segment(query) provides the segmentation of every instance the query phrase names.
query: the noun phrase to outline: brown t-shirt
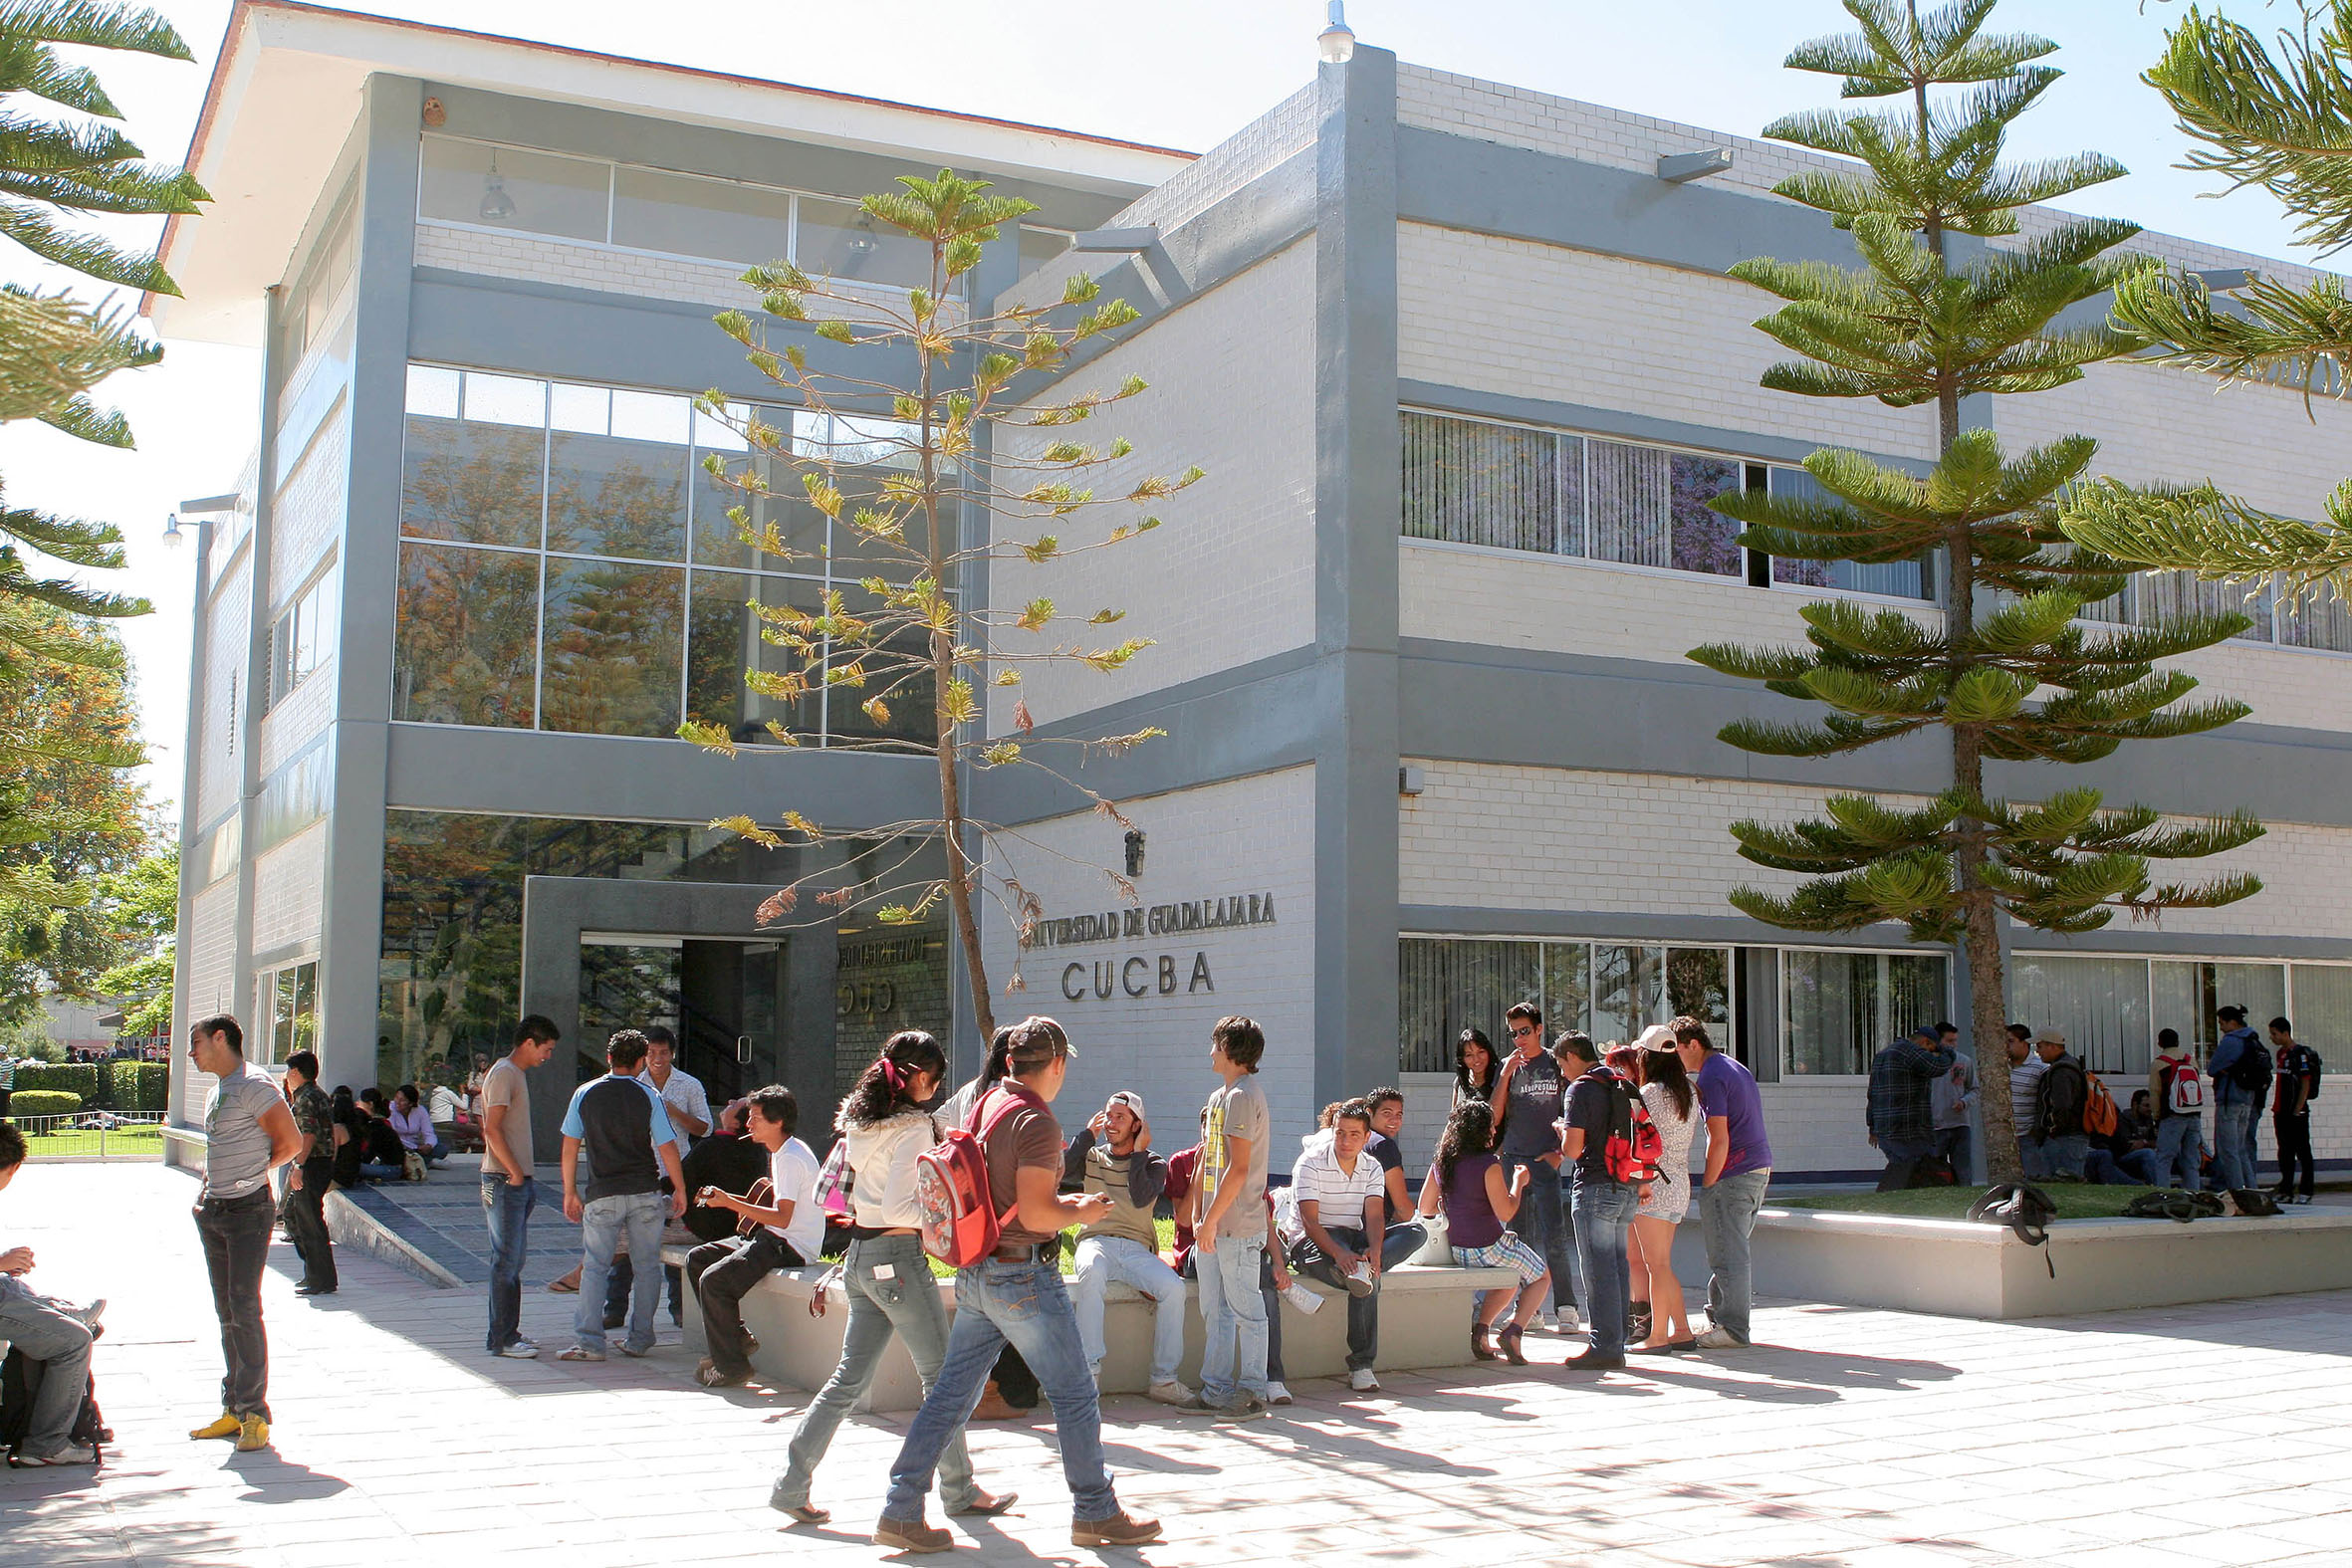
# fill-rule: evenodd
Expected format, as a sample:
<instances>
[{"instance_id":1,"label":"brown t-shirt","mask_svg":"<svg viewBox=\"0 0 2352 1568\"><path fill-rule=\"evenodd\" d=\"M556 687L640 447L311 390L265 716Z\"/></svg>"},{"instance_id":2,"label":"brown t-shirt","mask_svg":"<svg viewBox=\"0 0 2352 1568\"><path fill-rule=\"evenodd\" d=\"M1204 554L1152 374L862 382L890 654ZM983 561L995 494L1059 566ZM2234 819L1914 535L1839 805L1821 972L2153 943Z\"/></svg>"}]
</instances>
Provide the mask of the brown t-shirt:
<instances>
[{"instance_id":1,"label":"brown t-shirt","mask_svg":"<svg viewBox=\"0 0 2352 1568\"><path fill-rule=\"evenodd\" d=\"M1062 1167L1062 1136L1058 1121L1041 1103L1011 1113L991 1132L984 1132L981 1141L989 1172L992 1199L1000 1215L1016 1206L1018 1169L1040 1167L1052 1173L1058 1185ZM1017 1216L1005 1224L1001 1233L1002 1246L1034 1245L1052 1239L1057 1232L1039 1232L1022 1228ZM988 1095L979 1111L979 1124L985 1129L990 1118L998 1112L1008 1091L1002 1084Z\"/></svg>"}]
</instances>

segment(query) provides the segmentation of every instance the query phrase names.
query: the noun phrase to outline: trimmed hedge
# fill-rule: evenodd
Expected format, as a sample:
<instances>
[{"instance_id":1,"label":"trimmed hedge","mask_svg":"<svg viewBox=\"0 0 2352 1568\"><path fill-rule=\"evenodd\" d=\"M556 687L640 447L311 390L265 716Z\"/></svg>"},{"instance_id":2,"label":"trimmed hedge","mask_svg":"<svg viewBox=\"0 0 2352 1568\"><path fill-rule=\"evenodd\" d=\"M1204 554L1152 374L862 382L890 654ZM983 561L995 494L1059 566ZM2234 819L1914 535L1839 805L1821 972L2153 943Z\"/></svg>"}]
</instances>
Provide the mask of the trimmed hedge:
<instances>
[{"instance_id":1,"label":"trimmed hedge","mask_svg":"<svg viewBox=\"0 0 2352 1568\"><path fill-rule=\"evenodd\" d=\"M31 1090L19 1089L14 1092L10 1104L10 1119L20 1121L28 1118L78 1113L83 1107L84 1101L80 1095L64 1091L40 1089Z\"/></svg>"},{"instance_id":2,"label":"trimmed hedge","mask_svg":"<svg viewBox=\"0 0 2352 1568\"><path fill-rule=\"evenodd\" d=\"M76 1110L83 1104L97 1104L101 1091L100 1064L90 1063L21 1065L15 1076L15 1088L20 1094L25 1091L59 1091L77 1096Z\"/></svg>"},{"instance_id":3,"label":"trimmed hedge","mask_svg":"<svg viewBox=\"0 0 2352 1568\"><path fill-rule=\"evenodd\" d=\"M78 1106L124 1112L161 1112L167 1107L169 1063L122 1059L92 1063L19 1065L15 1078L17 1090L65 1092L78 1096Z\"/></svg>"}]
</instances>

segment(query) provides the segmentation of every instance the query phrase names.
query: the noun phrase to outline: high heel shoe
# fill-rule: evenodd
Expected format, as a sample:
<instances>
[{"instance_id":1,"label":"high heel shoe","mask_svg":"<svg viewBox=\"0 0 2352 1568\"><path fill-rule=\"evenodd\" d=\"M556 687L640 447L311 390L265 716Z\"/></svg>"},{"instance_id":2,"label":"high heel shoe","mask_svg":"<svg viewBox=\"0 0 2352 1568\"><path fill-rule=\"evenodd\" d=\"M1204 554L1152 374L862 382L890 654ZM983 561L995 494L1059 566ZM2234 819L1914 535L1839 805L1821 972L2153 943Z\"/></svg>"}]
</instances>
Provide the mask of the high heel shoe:
<instances>
[{"instance_id":1,"label":"high heel shoe","mask_svg":"<svg viewBox=\"0 0 2352 1568\"><path fill-rule=\"evenodd\" d=\"M1492 1340L1492 1331L1486 1324L1473 1324L1471 1336L1471 1347L1475 1359L1479 1361L1493 1361L1499 1358Z\"/></svg>"},{"instance_id":2,"label":"high heel shoe","mask_svg":"<svg viewBox=\"0 0 2352 1568\"><path fill-rule=\"evenodd\" d=\"M1498 1345L1505 1360L1512 1366L1525 1366L1529 1364L1522 1347L1523 1327L1515 1324L1501 1330L1497 1337Z\"/></svg>"}]
</instances>

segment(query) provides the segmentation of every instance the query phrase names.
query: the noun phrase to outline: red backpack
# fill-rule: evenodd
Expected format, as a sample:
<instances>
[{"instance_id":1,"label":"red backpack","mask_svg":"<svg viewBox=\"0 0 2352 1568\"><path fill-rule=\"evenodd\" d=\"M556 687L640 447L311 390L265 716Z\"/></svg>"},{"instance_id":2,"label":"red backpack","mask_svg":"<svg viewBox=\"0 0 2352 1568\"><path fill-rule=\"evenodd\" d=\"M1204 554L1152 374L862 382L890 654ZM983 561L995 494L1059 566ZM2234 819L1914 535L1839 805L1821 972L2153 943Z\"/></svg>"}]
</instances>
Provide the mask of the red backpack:
<instances>
[{"instance_id":1,"label":"red backpack","mask_svg":"<svg viewBox=\"0 0 2352 1568\"><path fill-rule=\"evenodd\" d=\"M1014 1216L1012 1205L999 1212L994 1205L983 1140L1010 1116L1038 1104L1032 1095L998 1086L982 1094L976 1101L965 1126L950 1129L941 1142L916 1157L915 1187L922 1242L927 1252L958 1269L973 1265L996 1251L1004 1224ZM980 1116L993 1097L999 1102L984 1124Z\"/></svg>"},{"instance_id":2,"label":"red backpack","mask_svg":"<svg viewBox=\"0 0 2352 1568\"><path fill-rule=\"evenodd\" d=\"M1611 1181L1634 1185L1657 1180L1659 1163L1664 1157L1664 1141L1632 1082L1612 1069L1602 1068L1610 1079L1613 1103L1610 1129L1603 1151L1603 1165Z\"/></svg>"}]
</instances>

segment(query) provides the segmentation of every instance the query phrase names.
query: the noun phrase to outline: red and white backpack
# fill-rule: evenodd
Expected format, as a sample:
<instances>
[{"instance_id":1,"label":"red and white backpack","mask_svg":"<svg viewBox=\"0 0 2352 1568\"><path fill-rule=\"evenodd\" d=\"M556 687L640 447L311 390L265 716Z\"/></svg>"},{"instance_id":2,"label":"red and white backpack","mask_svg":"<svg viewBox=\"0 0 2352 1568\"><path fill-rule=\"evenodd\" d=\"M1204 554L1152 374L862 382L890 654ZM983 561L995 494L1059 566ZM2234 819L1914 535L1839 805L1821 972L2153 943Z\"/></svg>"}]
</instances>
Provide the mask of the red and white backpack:
<instances>
[{"instance_id":1,"label":"red and white backpack","mask_svg":"<svg viewBox=\"0 0 2352 1568\"><path fill-rule=\"evenodd\" d=\"M1664 1153L1663 1139L1632 1081L1613 1069L1602 1068L1610 1079L1614 1104L1608 1136L1603 1151L1603 1165L1611 1181L1634 1185L1657 1180Z\"/></svg>"},{"instance_id":2,"label":"red and white backpack","mask_svg":"<svg viewBox=\"0 0 2352 1568\"><path fill-rule=\"evenodd\" d=\"M2192 1054L2178 1057L2159 1057L2159 1065L2168 1070L2166 1089L2166 1109L2173 1115L2199 1115L2207 1101L2206 1087Z\"/></svg>"},{"instance_id":3,"label":"red and white backpack","mask_svg":"<svg viewBox=\"0 0 2352 1568\"><path fill-rule=\"evenodd\" d=\"M922 1242L927 1252L956 1268L971 1266L996 1251L1004 1225L1014 1216L1014 1205L999 1211L995 1205L982 1140L1009 1118L1035 1102L1000 1085L977 1098L965 1126L950 1129L940 1143L916 1156L915 1191Z\"/></svg>"}]
</instances>

